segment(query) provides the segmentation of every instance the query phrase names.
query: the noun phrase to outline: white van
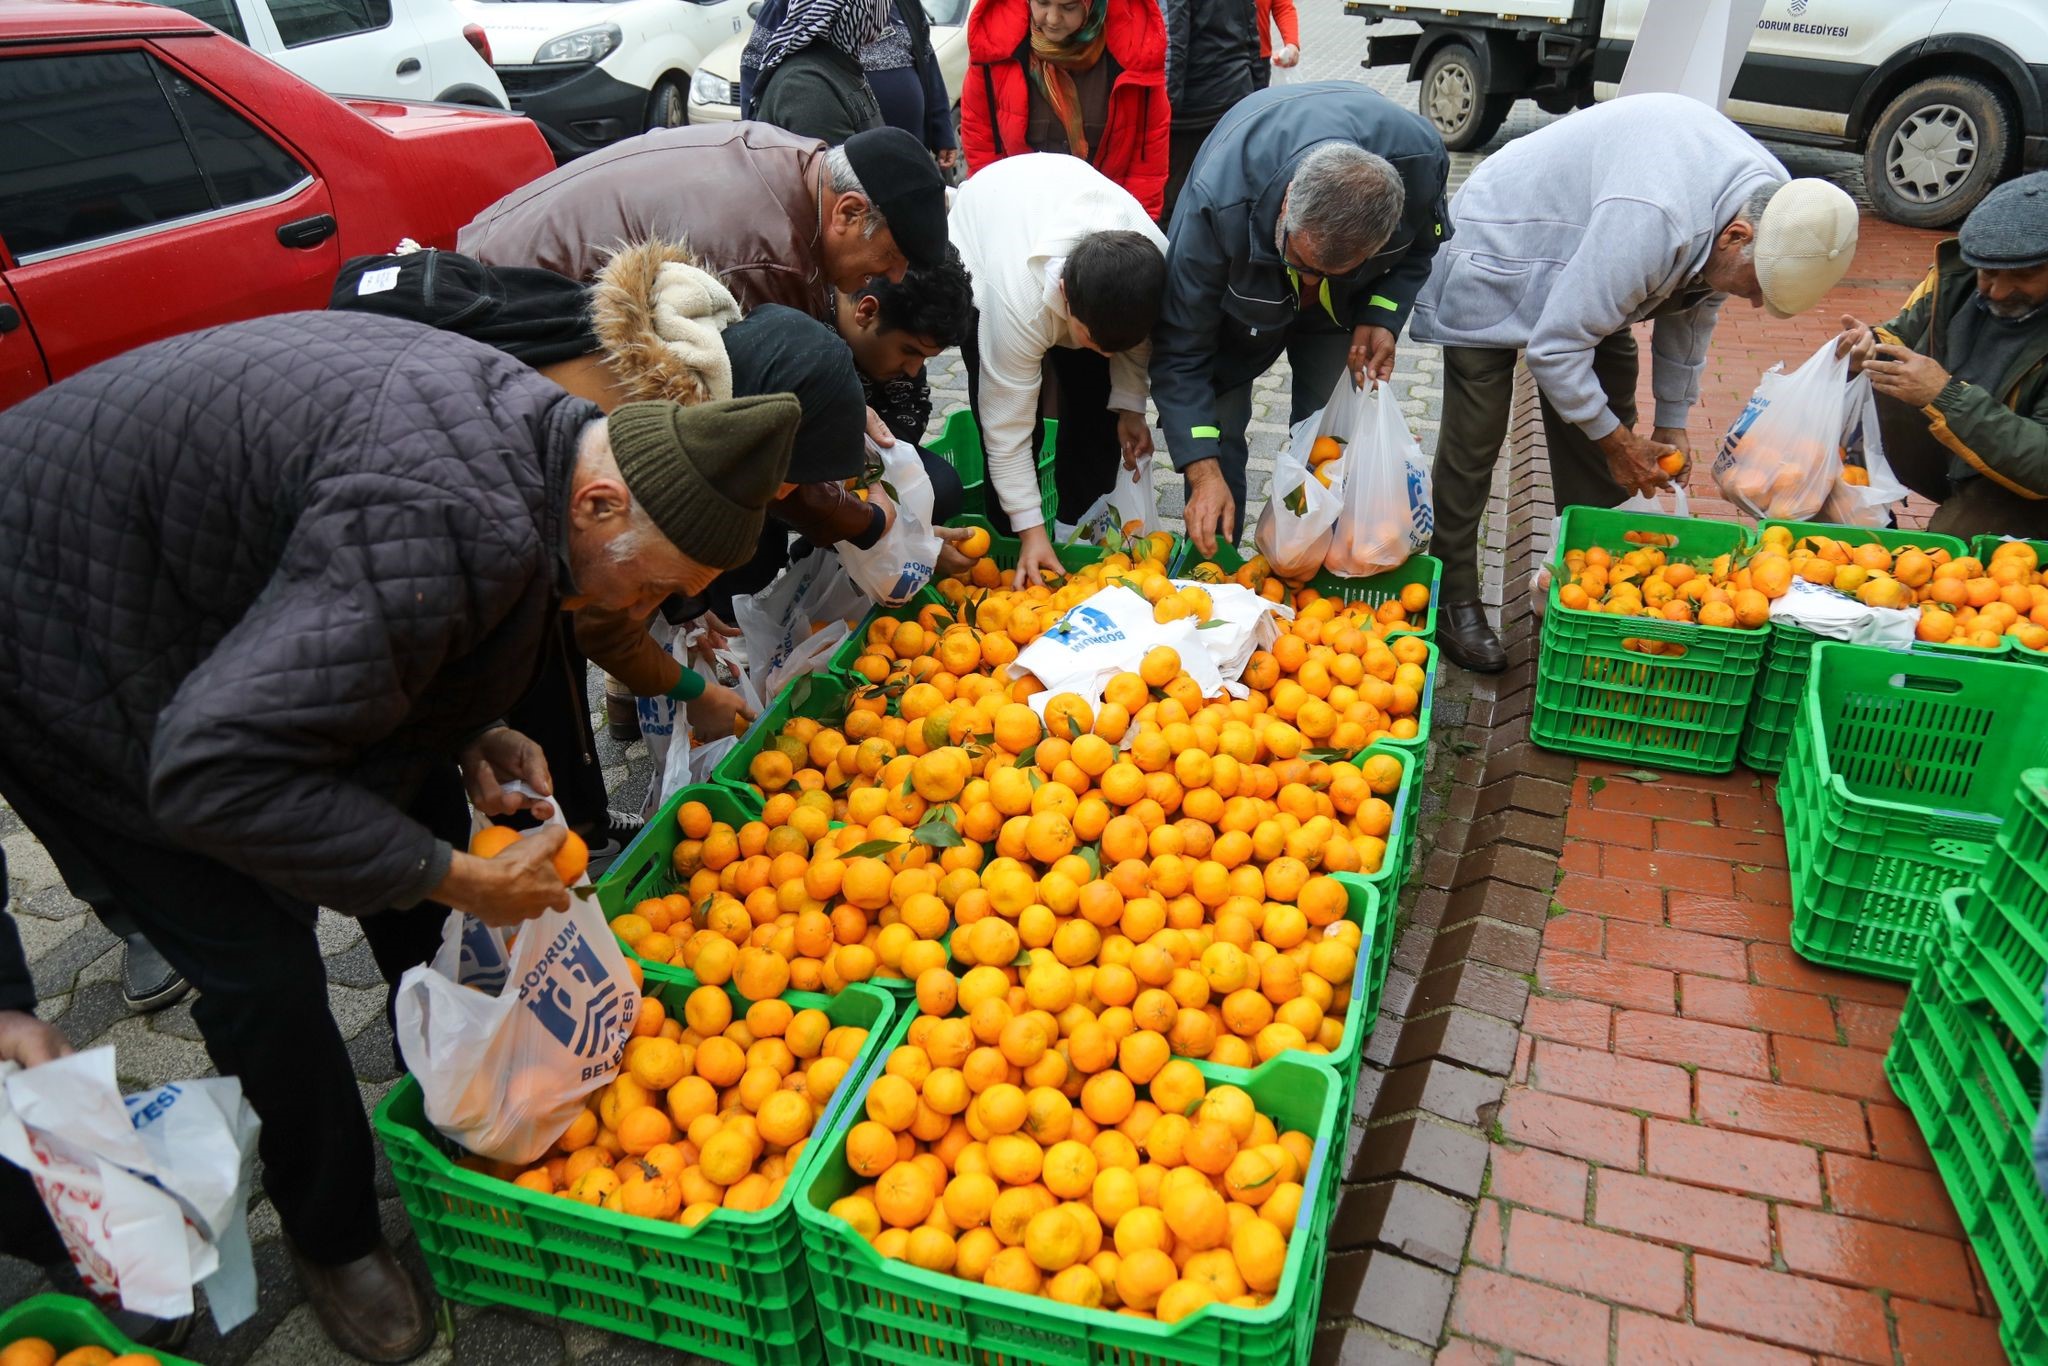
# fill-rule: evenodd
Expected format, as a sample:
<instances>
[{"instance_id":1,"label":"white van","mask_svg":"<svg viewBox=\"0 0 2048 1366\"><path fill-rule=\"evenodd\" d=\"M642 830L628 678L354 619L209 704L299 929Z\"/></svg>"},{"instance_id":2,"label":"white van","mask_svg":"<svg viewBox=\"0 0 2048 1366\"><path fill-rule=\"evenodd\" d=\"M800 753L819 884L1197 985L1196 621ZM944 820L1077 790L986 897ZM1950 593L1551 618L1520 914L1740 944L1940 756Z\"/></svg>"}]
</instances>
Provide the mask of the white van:
<instances>
[{"instance_id":1,"label":"white van","mask_svg":"<svg viewBox=\"0 0 2048 1366\"><path fill-rule=\"evenodd\" d=\"M1915 227L1953 226L2001 179L2048 164L2048 0L1767 0L1727 102L1728 115L1762 138L1862 153L1867 195L1883 217ZM1649 0L1348 0L1346 11L1375 25L1390 20L1419 25L1421 32L1369 36L1368 66L1404 65L1421 86L1417 104L1455 151L1481 146L1494 135L1517 98L1530 98L1554 113L1613 96Z\"/></svg>"},{"instance_id":2,"label":"white van","mask_svg":"<svg viewBox=\"0 0 2048 1366\"><path fill-rule=\"evenodd\" d=\"M491 66L483 28L465 24L448 0L157 0L203 20L323 90L336 95L454 103L508 109L507 93Z\"/></svg>"},{"instance_id":3,"label":"white van","mask_svg":"<svg viewBox=\"0 0 2048 1366\"><path fill-rule=\"evenodd\" d=\"M707 54L749 27L745 0L456 0L457 11L485 28L498 72L515 110L531 116L560 160L587 153L650 129L681 126L688 121L687 97L693 75Z\"/></svg>"}]
</instances>

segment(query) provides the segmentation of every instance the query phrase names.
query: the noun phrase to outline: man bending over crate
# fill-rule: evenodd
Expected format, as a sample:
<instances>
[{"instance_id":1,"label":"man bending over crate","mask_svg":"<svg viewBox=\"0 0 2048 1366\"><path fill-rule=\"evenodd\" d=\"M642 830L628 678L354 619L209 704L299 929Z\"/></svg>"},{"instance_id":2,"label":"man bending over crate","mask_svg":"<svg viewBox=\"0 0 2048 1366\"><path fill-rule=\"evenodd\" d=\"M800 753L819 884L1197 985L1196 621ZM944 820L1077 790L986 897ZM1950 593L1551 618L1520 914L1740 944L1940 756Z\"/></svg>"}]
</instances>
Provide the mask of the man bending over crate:
<instances>
[{"instance_id":1,"label":"man bending over crate","mask_svg":"<svg viewBox=\"0 0 2048 1366\"><path fill-rule=\"evenodd\" d=\"M1732 295L1785 318L1807 310L1843 276L1853 259L1857 234L1856 206L1841 190L1821 180L1789 180L1782 165L1728 119L1704 104L1676 95L1648 94L1606 102L1517 139L1478 166L1450 204L1457 231L1415 303L1413 336L1444 346L1444 415L1434 460L1435 530L1431 552L1445 563L1438 643L1449 659L1487 673L1505 668L1506 655L1479 602L1478 543L1496 457L1507 431L1518 350L1538 384L1556 505L1611 506L1666 486L1691 452L1686 427L1721 301ZM1654 426L1648 438L1636 434L1637 347L1631 325L1652 320Z\"/></svg>"},{"instance_id":2,"label":"man bending over crate","mask_svg":"<svg viewBox=\"0 0 2048 1366\"><path fill-rule=\"evenodd\" d=\"M1934 265L1894 318L1873 328L1845 315L1838 351L1850 354L1852 373L1867 369L1876 391L1886 458L1904 484L1940 505L1927 529L1968 538L1982 534L2040 538L2048 535L2048 170L2015 179L1992 191L1967 217L1958 236L1937 245Z\"/></svg>"},{"instance_id":3,"label":"man bending over crate","mask_svg":"<svg viewBox=\"0 0 2048 1366\"><path fill-rule=\"evenodd\" d=\"M405 1361L432 1341L433 1316L381 1234L370 1136L347 1047L330 1012L315 918L320 905L357 917L388 982L433 954L449 907L507 926L570 903L551 858L566 837L556 828L489 859L467 854L468 808L506 814L523 804L500 787L510 777L550 792L549 771L534 742L499 723L539 669L561 669L555 624L566 605L646 610L750 556L786 468L800 407L784 393L685 408L657 401L601 413L490 346L400 319L309 312L233 324L159 342L100 364L0 414L0 665L0 793L40 841L76 896L115 902L200 992L192 1013L218 1070L237 1076L262 1122L263 1178L317 1319L337 1346L368 1361Z\"/></svg>"}]
</instances>

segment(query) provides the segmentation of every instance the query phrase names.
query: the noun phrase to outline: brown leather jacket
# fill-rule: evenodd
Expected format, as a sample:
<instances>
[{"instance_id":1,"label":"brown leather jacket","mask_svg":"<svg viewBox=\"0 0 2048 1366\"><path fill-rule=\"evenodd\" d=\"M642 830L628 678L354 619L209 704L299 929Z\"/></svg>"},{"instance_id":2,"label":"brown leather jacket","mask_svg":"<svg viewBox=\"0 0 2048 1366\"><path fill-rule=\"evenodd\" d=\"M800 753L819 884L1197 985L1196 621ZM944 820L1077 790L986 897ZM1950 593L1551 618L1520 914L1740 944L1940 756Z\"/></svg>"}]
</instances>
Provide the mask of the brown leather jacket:
<instances>
[{"instance_id":1,"label":"brown leather jacket","mask_svg":"<svg viewBox=\"0 0 2048 1366\"><path fill-rule=\"evenodd\" d=\"M630 138L605 151L577 159L499 199L459 232L456 250L495 266L539 266L584 281L592 280L611 253L624 245L656 239L686 243L691 254L720 278L745 311L765 302L784 304L831 323L831 292L822 268L818 194L825 144L760 123L720 123L657 131Z\"/></svg>"}]
</instances>

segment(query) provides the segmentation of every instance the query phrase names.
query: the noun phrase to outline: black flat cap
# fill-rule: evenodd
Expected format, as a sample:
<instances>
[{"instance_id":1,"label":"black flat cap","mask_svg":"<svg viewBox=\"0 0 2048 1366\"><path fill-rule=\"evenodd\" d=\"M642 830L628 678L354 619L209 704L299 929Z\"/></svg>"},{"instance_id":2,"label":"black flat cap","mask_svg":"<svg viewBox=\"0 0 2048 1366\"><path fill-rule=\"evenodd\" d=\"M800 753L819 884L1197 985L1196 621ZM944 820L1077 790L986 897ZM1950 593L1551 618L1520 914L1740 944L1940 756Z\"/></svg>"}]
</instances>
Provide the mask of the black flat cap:
<instances>
[{"instance_id":1,"label":"black flat cap","mask_svg":"<svg viewBox=\"0 0 2048 1366\"><path fill-rule=\"evenodd\" d=\"M843 144L847 159L867 198L884 217L894 239L912 267L927 268L942 264L948 245L944 181L930 153L914 135L892 126L860 132Z\"/></svg>"}]
</instances>

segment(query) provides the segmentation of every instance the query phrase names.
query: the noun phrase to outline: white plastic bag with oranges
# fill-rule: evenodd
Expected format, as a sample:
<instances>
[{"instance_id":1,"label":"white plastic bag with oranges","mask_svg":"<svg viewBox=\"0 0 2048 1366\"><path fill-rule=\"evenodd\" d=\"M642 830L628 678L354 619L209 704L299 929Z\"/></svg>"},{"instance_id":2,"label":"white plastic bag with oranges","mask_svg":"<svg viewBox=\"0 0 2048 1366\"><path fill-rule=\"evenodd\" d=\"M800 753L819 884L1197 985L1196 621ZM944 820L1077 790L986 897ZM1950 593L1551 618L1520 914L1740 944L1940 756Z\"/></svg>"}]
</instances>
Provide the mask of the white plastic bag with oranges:
<instances>
[{"instance_id":1,"label":"white plastic bag with oranges","mask_svg":"<svg viewBox=\"0 0 2048 1366\"><path fill-rule=\"evenodd\" d=\"M1756 517L1798 521L1814 518L1839 480L1843 467L1841 444L1848 393L1848 358L1836 356L1832 338L1790 375L1777 366L1763 376L1755 393L1726 434L1711 467L1715 482L1729 500Z\"/></svg>"},{"instance_id":2,"label":"white plastic bag with oranges","mask_svg":"<svg viewBox=\"0 0 2048 1366\"><path fill-rule=\"evenodd\" d=\"M1158 509L1152 456L1147 455L1135 472L1119 467L1113 487L1094 502L1076 525L1071 540L1076 544L1118 545L1117 538L1146 534L1164 528Z\"/></svg>"},{"instance_id":3,"label":"white plastic bag with oranges","mask_svg":"<svg viewBox=\"0 0 2048 1366\"><path fill-rule=\"evenodd\" d=\"M1368 576L1396 568L1427 545L1433 533L1431 466L1412 434L1391 387L1376 383L1359 394L1355 401L1357 412L1341 464L1344 469L1340 509L1323 566L1346 577ZM1340 391L1349 383L1348 376L1339 380Z\"/></svg>"},{"instance_id":4,"label":"white plastic bag with oranges","mask_svg":"<svg viewBox=\"0 0 2048 1366\"><path fill-rule=\"evenodd\" d=\"M465 975L465 959L487 942L503 942L493 931L477 936L478 922L466 915L448 915L441 948L432 963L406 970L395 997L396 1038L407 1068L420 1081L426 1115L440 1133L480 1156L524 1165L544 1153L582 1109L585 1096L615 1075L640 1006L640 992L585 876L576 880L567 911L548 911L516 928L502 977ZM549 823L561 821L558 802Z\"/></svg>"},{"instance_id":5,"label":"white plastic bag with oranges","mask_svg":"<svg viewBox=\"0 0 2048 1366\"><path fill-rule=\"evenodd\" d=\"M844 540L834 547L854 582L877 602L892 606L908 601L933 578L941 541L931 529L934 493L915 446L900 441L878 447L870 437L866 446L868 463L880 473L870 486L894 502L894 515L888 530L866 550Z\"/></svg>"},{"instance_id":6,"label":"white plastic bag with oranges","mask_svg":"<svg viewBox=\"0 0 2048 1366\"><path fill-rule=\"evenodd\" d=\"M1342 378L1325 408L1291 427L1289 445L1277 454L1267 502L1254 529L1254 544L1279 578L1302 584L1321 571L1340 511L1343 473L1348 463L1341 456L1354 426L1355 390Z\"/></svg>"},{"instance_id":7,"label":"white plastic bag with oranges","mask_svg":"<svg viewBox=\"0 0 2048 1366\"><path fill-rule=\"evenodd\" d=\"M1828 523L1876 528L1888 526L1890 505L1906 496L1908 491L1895 477L1885 456L1875 395L1868 374L1860 374L1849 382L1841 444L1842 467L1821 508L1820 520Z\"/></svg>"}]
</instances>

